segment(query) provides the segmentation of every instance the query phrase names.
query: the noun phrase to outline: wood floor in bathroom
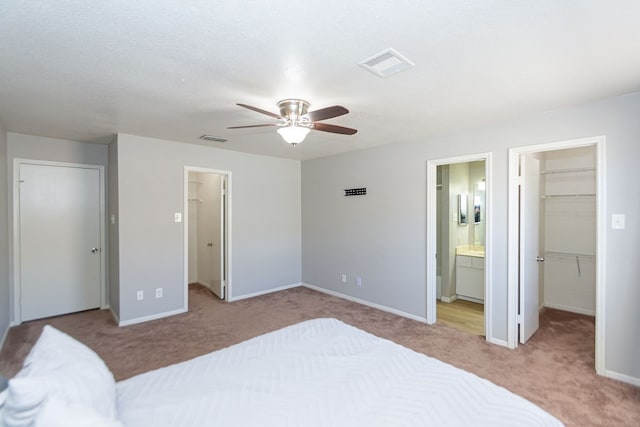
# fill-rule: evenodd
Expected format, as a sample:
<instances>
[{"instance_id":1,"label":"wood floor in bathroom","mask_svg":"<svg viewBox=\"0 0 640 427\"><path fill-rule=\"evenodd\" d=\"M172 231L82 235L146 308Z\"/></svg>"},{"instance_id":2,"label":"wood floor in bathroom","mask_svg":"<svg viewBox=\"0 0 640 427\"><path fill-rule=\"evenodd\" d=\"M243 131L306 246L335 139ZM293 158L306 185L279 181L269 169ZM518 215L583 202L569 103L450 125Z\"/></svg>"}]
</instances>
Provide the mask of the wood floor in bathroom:
<instances>
[{"instance_id":1,"label":"wood floor in bathroom","mask_svg":"<svg viewBox=\"0 0 640 427\"><path fill-rule=\"evenodd\" d=\"M484 306L485 305L458 299L450 303L437 301L437 321L448 325L472 334L485 336L484 319Z\"/></svg>"}]
</instances>

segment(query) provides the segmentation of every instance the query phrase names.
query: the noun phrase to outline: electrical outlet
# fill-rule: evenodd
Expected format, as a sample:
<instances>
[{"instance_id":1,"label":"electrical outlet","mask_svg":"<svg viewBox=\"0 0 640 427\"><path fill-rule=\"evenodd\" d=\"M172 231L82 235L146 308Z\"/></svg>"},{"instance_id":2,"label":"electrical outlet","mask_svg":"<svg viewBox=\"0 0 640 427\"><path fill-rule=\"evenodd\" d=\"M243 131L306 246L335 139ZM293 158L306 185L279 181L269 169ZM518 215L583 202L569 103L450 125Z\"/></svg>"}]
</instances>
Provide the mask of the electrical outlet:
<instances>
[{"instance_id":1,"label":"electrical outlet","mask_svg":"<svg viewBox=\"0 0 640 427\"><path fill-rule=\"evenodd\" d=\"M175 213L174 216L174 222L179 223L182 221L182 217L181 213Z\"/></svg>"},{"instance_id":2,"label":"electrical outlet","mask_svg":"<svg viewBox=\"0 0 640 427\"><path fill-rule=\"evenodd\" d=\"M345 274L341 274L341 283L346 284L347 282L347 275Z\"/></svg>"},{"instance_id":3,"label":"electrical outlet","mask_svg":"<svg viewBox=\"0 0 640 427\"><path fill-rule=\"evenodd\" d=\"M356 286L361 287L362 285L362 278L359 276L357 276L356 279Z\"/></svg>"},{"instance_id":4,"label":"electrical outlet","mask_svg":"<svg viewBox=\"0 0 640 427\"><path fill-rule=\"evenodd\" d=\"M136 296L138 301L139 301L143 300L144 296L144 294L142 290L139 291L138 290Z\"/></svg>"},{"instance_id":5,"label":"electrical outlet","mask_svg":"<svg viewBox=\"0 0 640 427\"><path fill-rule=\"evenodd\" d=\"M155 291L155 297L158 298L162 298L163 296L163 288L156 288Z\"/></svg>"}]
</instances>

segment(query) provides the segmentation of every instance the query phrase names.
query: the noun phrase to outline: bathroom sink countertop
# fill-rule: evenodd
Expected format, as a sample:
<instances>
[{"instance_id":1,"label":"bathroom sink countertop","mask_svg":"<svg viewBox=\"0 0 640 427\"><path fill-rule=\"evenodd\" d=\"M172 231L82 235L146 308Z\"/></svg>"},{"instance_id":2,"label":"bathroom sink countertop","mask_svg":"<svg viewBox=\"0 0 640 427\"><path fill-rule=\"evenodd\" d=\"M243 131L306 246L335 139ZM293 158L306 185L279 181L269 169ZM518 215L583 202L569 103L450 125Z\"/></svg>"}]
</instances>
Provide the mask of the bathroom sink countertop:
<instances>
[{"instance_id":1,"label":"bathroom sink countertop","mask_svg":"<svg viewBox=\"0 0 640 427\"><path fill-rule=\"evenodd\" d=\"M463 245L465 246L460 246L456 248L456 254L459 255L477 257L484 258L485 254L484 250L484 246L468 245Z\"/></svg>"}]
</instances>

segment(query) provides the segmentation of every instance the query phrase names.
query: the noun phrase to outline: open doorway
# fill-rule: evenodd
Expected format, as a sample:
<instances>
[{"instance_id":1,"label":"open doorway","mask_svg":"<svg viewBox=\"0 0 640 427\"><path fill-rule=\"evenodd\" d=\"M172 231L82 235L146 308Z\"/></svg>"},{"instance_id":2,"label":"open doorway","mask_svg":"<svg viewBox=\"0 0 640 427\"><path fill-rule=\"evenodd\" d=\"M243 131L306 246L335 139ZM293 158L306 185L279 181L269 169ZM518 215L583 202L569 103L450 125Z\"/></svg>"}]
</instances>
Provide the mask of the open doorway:
<instances>
[{"instance_id":1,"label":"open doorway","mask_svg":"<svg viewBox=\"0 0 640 427\"><path fill-rule=\"evenodd\" d=\"M470 333L489 337L490 287L489 239L490 233L489 216L490 154L460 157L428 162L428 231L427 323L441 322Z\"/></svg>"},{"instance_id":2,"label":"open doorway","mask_svg":"<svg viewBox=\"0 0 640 427\"><path fill-rule=\"evenodd\" d=\"M230 289L229 258L230 234L229 218L230 204L230 172L186 167L185 173L185 296L189 284L198 284L209 290L221 300L229 300Z\"/></svg>"},{"instance_id":3,"label":"open doorway","mask_svg":"<svg viewBox=\"0 0 640 427\"><path fill-rule=\"evenodd\" d=\"M604 178L604 136L510 150L509 171L510 190L509 197L509 346L513 348L531 338L538 328L540 311L546 307L595 317L596 372L601 373L604 369L604 329L598 326L604 315L603 282L600 276L604 270L604 249L603 186Z\"/></svg>"}]
</instances>

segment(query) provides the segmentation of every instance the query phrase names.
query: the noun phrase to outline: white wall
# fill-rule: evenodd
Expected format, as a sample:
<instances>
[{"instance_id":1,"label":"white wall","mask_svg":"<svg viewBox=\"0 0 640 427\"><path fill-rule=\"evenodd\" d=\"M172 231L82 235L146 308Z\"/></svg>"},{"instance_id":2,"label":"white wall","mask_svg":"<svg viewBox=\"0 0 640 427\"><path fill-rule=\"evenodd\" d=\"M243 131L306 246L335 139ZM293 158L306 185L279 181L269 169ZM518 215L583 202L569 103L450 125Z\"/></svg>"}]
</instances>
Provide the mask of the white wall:
<instances>
[{"instance_id":1,"label":"white wall","mask_svg":"<svg viewBox=\"0 0 640 427\"><path fill-rule=\"evenodd\" d=\"M302 269L304 282L346 294L422 317L426 317L426 160L493 151L492 236L488 236L492 249L492 338L507 341L507 173L509 148L606 134L606 193L607 222L612 213L627 214L627 230L609 230L606 236L606 346L605 363L608 370L640 379L640 342L635 325L640 324L640 312L636 308L640 295L640 264L627 261L640 256L640 197L630 197L629 187L639 181L640 135L640 94L636 93L571 108L530 115L506 122L407 143L387 145L366 150L302 162L302 222L303 236ZM340 284L340 273L359 274L365 278L362 288ZM344 197L342 189L351 187L368 187L368 195L360 197Z\"/></svg>"},{"instance_id":2,"label":"white wall","mask_svg":"<svg viewBox=\"0 0 640 427\"><path fill-rule=\"evenodd\" d=\"M170 141L120 134L118 138L119 227L120 321L130 321L182 309L184 305L184 235L182 223L174 223L174 213L183 211L184 167L190 166L232 171L231 199L232 209L232 285L231 296L236 297L301 282L300 162L296 161L248 154ZM151 297L156 287L164 288L164 298L157 299ZM146 297L143 301L137 302L135 296L137 290L143 290Z\"/></svg>"},{"instance_id":3,"label":"white wall","mask_svg":"<svg viewBox=\"0 0 640 427\"><path fill-rule=\"evenodd\" d=\"M595 261L596 247L596 197L542 198L541 216L545 225L544 238L545 262L541 263L544 273L544 306L591 315L595 314ZM557 195L596 194L596 155L595 146L552 151L543 154L542 169L553 171L582 168L592 168L587 172L542 174L542 190L545 195Z\"/></svg>"},{"instance_id":4,"label":"white wall","mask_svg":"<svg viewBox=\"0 0 640 427\"><path fill-rule=\"evenodd\" d=\"M220 215L221 203L221 187L222 175L210 173L196 173L190 172L189 174L194 182L189 184L189 190L195 200L189 203L189 249L189 283L197 282L213 290L220 288L221 267L221 247L220 242L222 237L220 224L222 220ZM214 245L209 248L208 244Z\"/></svg>"},{"instance_id":5,"label":"white wall","mask_svg":"<svg viewBox=\"0 0 640 427\"><path fill-rule=\"evenodd\" d=\"M9 207L9 230L13 230L13 162L15 158L84 164L101 165L107 167L108 159L108 146L103 144L91 144L65 140L13 133L7 133L7 164L9 185L7 198ZM13 270L12 266L13 260L13 248L12 235L9 235L9 273L11 294L13 294ZM13 317L13 306L11 310Z\"/></svg>"},{"instance_id":6,"label":"white wall","mask_svg":"<svg viewBox=\"0 0 640 427\"><path fill-rule=\"evenodd\" d=\"M220 289L221 265L221 247L220 242L222 237L220 224L222 220L220 214L221 204L221 185L222 175L199 173L199 179L202 183L199 194L203 202L198 205L199 214L198 217L198 231L201 238L199 243L198 260L198 274L199 280L203 282L211 289ZM208 243L214 245L209 248Z\"/></svg>"},{"instance_id":7,"label":"white wall","mask_svg":"<svg viewBox=\"0 0 640 427\"><path fill-rule=\"evenodd\" d=\"M8 267L8 255L9 251L8 232L8 210L9 206L7 196L8 177L7 174L7 136L4 130L0 127L0 349L9 326L11 318L10 297L10 287Z\"/></svg>"}]
</instances>

